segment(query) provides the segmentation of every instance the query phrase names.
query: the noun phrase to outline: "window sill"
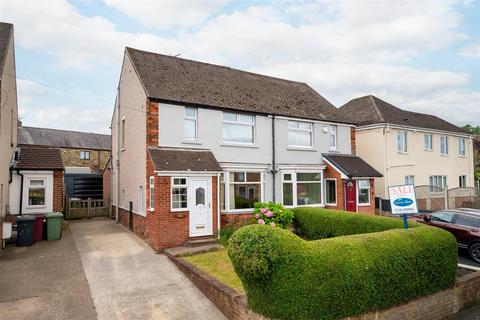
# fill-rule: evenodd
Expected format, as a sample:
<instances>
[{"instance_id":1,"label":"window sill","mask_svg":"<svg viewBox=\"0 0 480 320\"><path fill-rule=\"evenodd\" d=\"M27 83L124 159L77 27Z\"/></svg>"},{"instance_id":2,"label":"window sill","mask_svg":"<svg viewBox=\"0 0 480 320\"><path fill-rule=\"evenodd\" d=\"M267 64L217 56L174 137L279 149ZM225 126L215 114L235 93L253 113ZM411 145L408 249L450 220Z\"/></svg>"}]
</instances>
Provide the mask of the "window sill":
<instances>
[{"instance_id":1,"label":"window sill","mask_svg":"<svg viewBox=\"0 0 480 320\"><path fill-rule=\"evenodd\" d=\"M318 151L312 148L314 147L287 147L287 150L292 151L303 151L312 152L316 152Z\"/></svg>"},{"instance_id":2,"label":"window sill","mask_svg":"<svg viewBox=\"0 0 480 320\"><path fill-rule=\"evenodd\" d=\"M424 151L431 152L433 152L433 149L424 148Z\"/></svg>"},{"instance_id":3,"label":"window sill","mask_svg":"<svg viewBox=\"0 0 480 320\"><path fill-rule=\"evenodd\" d=\"M121 151L122 152L126 150L126 148L125 147L121 148L120 152Z\"/></svg>"},{"instance_id":4,"label":"window sill","mask_svg":"<svg viewBox=\"0 0 480 320\"><path fill-rule=\"evenodd\" d=\"M259 147L254 144L245 144L227 143L223 143L219 145L221 146L228 147L236 147L247 148L251 148L258 149Z\"/></svg>"},{"instance_id":5,"label":"window sill","mask_svg":"<svg viewBox=\"0 0 480 320\"><path fill-rule=\"evenodd\" d=\"M397 151L398 154L408 155L408 152L401 151Z\"/></svg>"},{"instance_id":6,"label":"window sill","mask_svg":"<svg viewBox=\"0 0 480 320\"><path fill-rule=\"evenodd\" d=\"M183 144L187 144L200 145L203 143L197 140L184 140L180 143Z\"/></svg>"},{"instance_id":7,"label":"window sill","mask_svg":"<svg viewBox=\"0 0 480 320\"><path fill-rule=\"evenodd\" d=\"M369 203L361 203L363 204L358 203L359 208L360 207L364 207L372 205Z\"/></svg>"},{"instance_id":8,"label":"window sill","mask_svg":"<svg viewBox=\"0 0 480 320\"><path fill-rule=\"evenodd\" d=\"M221 211L222 214L249 214L253 213L253 209L254 211L253 207L252 209L243 209L225 210Z\"/></svg>"},{"instance_id":9,"label":"window sill","mask_svg":"<svg viewBox=\"0 0 480 320\"><path fill-rule=\"evenodd\" d=\"M447 154L439 154L443 157L449 157L449 155Z\"/></svg>"},{"instance_id":10,"label":"window sill","mask_svg":"<svg viewBox=\"0 0 480 320\"><path fill-rule=\"evenodd\" d=\"M467 158L467 156L465 155L458 155L458 157L463 158Z\"/></svg>"},{"instance_id":11,"label":"window sill","mask_svg":"<svg viewBox=\"0 0 480 320\"><path fill-rule=\"evenodd\" d=\"M325 206L337 206L337 203L326 203Z\"/></svg>"},{"instance_id":12,"label":"window sill","mask_svg":"<svg viewBox=\"0 0 480 320\"><path fill-rule=\"evenodd\" d=\"M26 209L37 209L46 208L46 205L30 205L26 206Z\"/></svg>"},{"instance_id":13,"label":"window sill","mask_svg":"<svg viewBox=\"0 0 480 320\"><path fill-rule=\"evenodd\" d=\"M150 212L154 212L154 208L149 208L148 211Z\"/></svg>"},{"instance_id":14,"label":"window sill","mask_svg":"<svg viewBox=\"0 0 480 320\"><path fill-rule=\"evenodd\" d=\"M169 210L173 213L186 213L190 211L186 208L184 209L171 209Z\"/></svg>"}]
</instances>

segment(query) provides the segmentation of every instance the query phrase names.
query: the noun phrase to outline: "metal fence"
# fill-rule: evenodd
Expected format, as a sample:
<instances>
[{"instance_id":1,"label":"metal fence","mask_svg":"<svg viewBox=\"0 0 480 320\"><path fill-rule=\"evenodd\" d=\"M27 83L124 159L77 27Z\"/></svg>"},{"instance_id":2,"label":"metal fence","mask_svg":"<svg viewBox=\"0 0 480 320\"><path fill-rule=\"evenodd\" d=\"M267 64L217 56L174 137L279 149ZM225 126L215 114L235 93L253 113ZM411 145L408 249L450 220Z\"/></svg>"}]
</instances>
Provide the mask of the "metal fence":
<instances>
[{"instance_id":1,"label":"metal fence","mask_svg":"<svg viewBox=\"0 0 480 320\"><path fill-rule=\"evenodd\" d=\"M66 204L66 219L88 218L95 217L104 217L108 216L109 209L108 205L108 201L103 199L95 199L79 200L67 199Z\"/></svg>"}]
</instances>

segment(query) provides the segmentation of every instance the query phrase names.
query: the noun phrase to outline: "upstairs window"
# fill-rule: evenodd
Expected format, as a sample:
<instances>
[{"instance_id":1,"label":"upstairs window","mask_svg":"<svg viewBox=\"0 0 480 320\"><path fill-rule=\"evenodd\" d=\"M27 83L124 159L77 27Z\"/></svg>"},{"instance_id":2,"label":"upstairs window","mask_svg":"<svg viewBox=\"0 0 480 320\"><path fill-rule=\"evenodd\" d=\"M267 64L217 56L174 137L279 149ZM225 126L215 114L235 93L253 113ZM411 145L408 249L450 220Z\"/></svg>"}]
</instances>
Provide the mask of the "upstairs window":
<instances>
[{"instance_id":1,"label":"upstairs window","mask_svg":"<svg viewBox=\"0 0 480 320\"><path fill-rule=\"evenodd\" d=\"M121 126L121 148L124 149L125 149L125 129L126 131L125 126L125 117L122 117Z\"/></svg>"},{"instance_id":2,"label":"upstairs window","mask_svg":"<svg viewBox=\"0 0 480 320\"><path fill-rule=\"evenodd\" d=\"M424 149L429 151L433 150L433 135L428 133L425 133L424 136Z\"/></svg>"},{"instance_id":3,"label":"upstairs window","mask_svg":"<svg viewBox=\"0 0 480 320\"><path fill-rule=\"evenodd\" d=\"M330 149L332 150L336 150L337 146L337 126L335 125L330 125L329 139Z\"/></svg>"},{"instance_id":4,"label":"upstairs window","mask_svg":"<svg viewBox=\"0 0 480 320\"><path fill-rule=\"evenodd\" d=\"M288 121L288 142L289 146L294 147L313 147L312 140L313 142L312 135L312 127L313 127L312 123L308 122L292 121Z\"/></svg>"},{"instance_id":5,"label":"upstairs window","mask_svg":"<svg viewBox=\"0 0 480 320\"><path fill-rule=\"evenodd\" d=\"M458 146L458 154L461 156L465 156L466 154L465 143L465 139L463 138L459 138L458 143L459 143Z\"/></svg>"},{"instance_id":6,"label":"upstairs window","mask_svg":"<svg viewBox=\"0 0 480 320\"><path fill-rule=\"evenodd\" d=\"M449 150L448 149L448 137L446 136L441 136L440 139L440 151L441 155L448 155Z\"/></svg>"},{"instance_id":7,"label":"upstairs window","mask_svg":"<svg viewBox=\"0 0 480 320\"><path fill-rule=\"evenodd\" d=\"M223 115L223 141L227 143L252 144L254 143L254 133L255 127L254 120L254 116L250 115L234 113L224 112Z\"/></svg>"},{"instance_id":8,"label":"upstairs window","mask_svg":"<svg viewBox=\"0 0 480 320\"><path fill-rule=\"evenodd\" d=\"M90 160L90 151L80 151L80 159L83 160Z\"/></svg>"},{"instance_id":9,"label":"upstairs window","mask_svg":"<svg viewBox=\"0 0 480 320\"><path fill-rule=\"evenodd\" d=\"M397 151L399 152L406 153L407 151L407 132L402 130L397 132Z\"/></svg>"},{"instance_id":10,"label":"upstairs window","mask_svg":"<svg viewBox=\"0 0 480 320\"><path fill-rule=\"evenodd\" d=\"M188 140L196 140L197 138L197 109L195 108L186 107L185 110L184 129L185 139Z\"/></svg>"}]
</instances>

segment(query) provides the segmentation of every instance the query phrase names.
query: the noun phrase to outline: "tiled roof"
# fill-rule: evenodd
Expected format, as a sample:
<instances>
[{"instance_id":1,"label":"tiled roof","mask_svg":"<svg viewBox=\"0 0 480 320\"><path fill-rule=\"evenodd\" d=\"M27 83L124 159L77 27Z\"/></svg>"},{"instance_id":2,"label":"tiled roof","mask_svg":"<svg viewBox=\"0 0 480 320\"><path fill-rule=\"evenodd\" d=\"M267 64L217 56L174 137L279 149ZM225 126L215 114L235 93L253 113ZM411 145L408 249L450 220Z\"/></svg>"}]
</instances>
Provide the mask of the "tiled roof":
<instances>
[{"instance_id":1,"label":"tiled roof","mask_svg":"<svg viewBox=\"0 0 480 320\"><path fill-rule=\"evenodd\" d=\"M249 112L295 117L316 120L327 120L335 122L346 122L338 113L337 108L305 83L296 82L253 73L227 67L194 61L130 48L125 48L149 97L155 99L168 102L179 103Z\"/></svg>"},{"instance_id":2,"label":"tiled roof","mask_svg":"<svg viewBox=\"0 0 480 320\"><path fill-rule=\"evenodd\" d=\"M358 156L341 154L323 154L324 158L347 176L351 178L360 177L382 177L382 174L380 173L366 162Z\"/></svg>"},{"instance_id":3,"label":"tiled roof","mask_svg":"<svg viewBox=\"0 0 480 320\"><path fill-rule=\"evenodd\" d=\"M0 78L2 78L3 71L7 54L9 41L12 34L13 28L13 24L8 23L0 22Z\"/></svg>"},{"instance_id":4,"label":"tiled roof","mask_svg":"<svg viewBox=\"0 0 480 320\"><path fill-rule=\"evenodd\" d=\"M370 95L351 100L339 109L343 116L360 126L381 123L386 123L414 127L440 130L452 132L465 133L463 129L456 126L444 120L432 115L403 110L388 103L374 96Z\"/></svg>"},{"instance_id":5,"label":"tiled roof","mask_svg":"<svg viewBox=\"0 0 480 320\"><path fill-rule=\"evenodd\" d=\"M45 170L62 170L64 169L62 160L60 150L56 148L43 147L35 146L22 146L18 148L18 160L15 162L13 167L16 169Z\"/></svg>"},{"instance_id":6,"label":"tiled roof","mask_svg":"<svg viewBox=\"0 0 480 320\"><path fill-rule=\"evenodd\" d=\"M18 128L18 144L23 145L35 145L52 147L67 148L83 149L106 150L111 151L110 143L111 143L110 135L92 133L71 131L45 128L29 127L23 126Z\"/></svg>"},{"instance_id":7,"label":"tiled roof","mask_svg":"<svg viewBox=\"0 0 480 320\"><path fill-rule=\"evenodd\" d=\"M164 148L149 148L149 153L154 165L155 171L190 171L194 172L213 171L221 171L221 168L214 156L210 150L202 149Z\"/></svg>"}]
</instances>

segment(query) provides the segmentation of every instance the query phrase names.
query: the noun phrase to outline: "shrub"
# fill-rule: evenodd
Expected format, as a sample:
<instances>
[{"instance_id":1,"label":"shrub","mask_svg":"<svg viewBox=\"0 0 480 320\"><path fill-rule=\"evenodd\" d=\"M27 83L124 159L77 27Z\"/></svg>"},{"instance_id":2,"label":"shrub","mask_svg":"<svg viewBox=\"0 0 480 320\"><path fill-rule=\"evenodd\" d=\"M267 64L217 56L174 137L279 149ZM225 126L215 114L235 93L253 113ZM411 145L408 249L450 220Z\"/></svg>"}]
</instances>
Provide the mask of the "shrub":
<instances>
[{"instance_id":1,"label":"shrub","mask_svg":"<svg viewBox=\"0 0 480 320\"><path fill-rule=\"evenodd\" d=\"M252 218L250 219L245 219L241 220L240 224L238 225L234 223L230 223L220 229L220 231L218 235L219 241L218 239L219 244L220 244L225 247L227 244L229 239L234 232L240 228L247 225L255 224L258 222L254 219Z\"/></svg>"},{"instance_id":2,"label":"shrub","mask_svg":"<svg viewBox=\"0 0 480 320\"><path fill-rule=\"evenodd\" d=\"M356 224L359 231L371 233L351 235L328 239L306 241L286 230L260 225L246 226L236 231L229 240L228 251L236 272L241 279L246 290L249 306L254 310L269 317L277 319L336 319L351 316L401 303L416 297L430 294L453 285L455 280L457 255L456 241L450 233L434 227L416 225L407 230L401 229L396 219L375 217L367 218L362 215L350 214L358 219L349 220L342 212L337 217L321 218L324 224L335 224L335 228L325 227L326 232L318 228L320 234L334 235L355 233L345 224L348 222ZM300 213L295 220L305 228L305 223L302 219L307 216ZM320 226L309 214L307 220ZM359 226L360 222L371 226ZM327 212L329 216L335 213ZM317 209L313 211L323 212Z\"/></svg>"},{"instance_id":3,"label":"shrub","mask_svg":"<svg viewBox=\"0 0 480 320\"><path fill-rule=\"evenodd\" d=\"M270 202L259 202L255 204L253 214L258 224L264 224L269 225L274 227L277 226L283 228L288 227L292 222L294 215L293 211L285 208L284 206L278 203Z\"/></svg>"}]
</instances>

